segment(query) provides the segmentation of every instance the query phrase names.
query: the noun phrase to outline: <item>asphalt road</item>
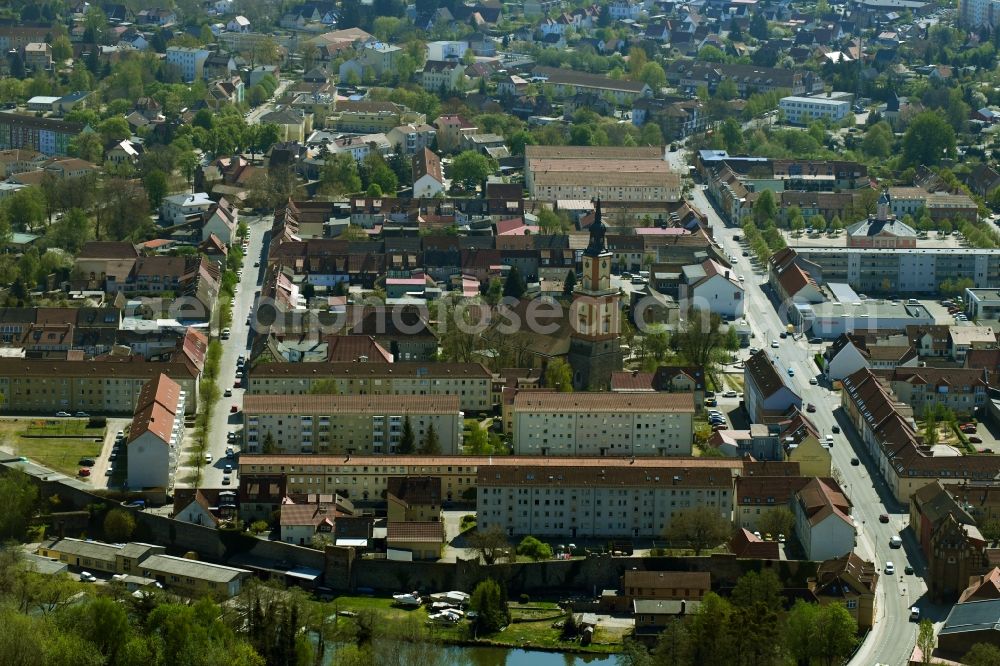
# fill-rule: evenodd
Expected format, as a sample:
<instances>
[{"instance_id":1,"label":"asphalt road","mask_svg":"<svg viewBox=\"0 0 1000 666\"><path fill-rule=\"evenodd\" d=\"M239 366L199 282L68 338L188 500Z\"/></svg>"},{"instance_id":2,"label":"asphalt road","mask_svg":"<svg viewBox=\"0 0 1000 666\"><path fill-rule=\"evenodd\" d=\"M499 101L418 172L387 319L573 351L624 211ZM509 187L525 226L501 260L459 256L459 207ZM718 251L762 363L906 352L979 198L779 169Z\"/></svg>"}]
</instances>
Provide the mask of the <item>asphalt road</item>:
<instances>
[{"instance_id":1,"label":"asphalt road","mask_svg":"<svg viewBox=\"0 0 1000 666\"><path fill-rule=\"evenodd\" d=\"M223 486L224 466L229 464L236 468L236 459L225 457L228 431L240 431L242 424L243 382L238 389L233 386L236 376L237 359L240 355L249 356L251 330L247 323L247 317L251 314L265 263L263 258L265 233L269 230L270 217L248 216L244 215L242 219L247 222L250 230L250 244L244 260L243 276L240 282L233 311L230 340L223 341L223 351L220 364L219 383L220 391L231 389L233 396L221 398L212 413L207 452L212 455L212 463L203 466L201 486L209 488L229 487L235 489L238 484L235 470L231 475L231 484ZM230 411L234 405L241 411L235 414ZM255 261L260 261L261 267L256 269L253 265ZM238 444L232 444L239 451Z\"/></svg>"},{"instance_id":2,"label":"asphalt road","mask_svg":"<svg viewBox=\"0 0 1000 666\"><path fill-rule=\"evenodd\" d=\"M947 608L931 606L923 597L927 589L920 575L924 570L923 559L909 531L902 532L908 523L907 507L895 501L880 478L869 473L874 468L860 443L858 436L839 407L839 393L830 391L822 385L810 385L809 378L820 375L812 357L822 346L809 345L805 337L780 339L779 334L786 329L787 322L762 288L766 283L766 273L741 255L743 247L732 238L741 231L737 228L727 228L707 200L703 189L696 184L692 203L707 214L716 239L727 255L736 255L736 271L746 276L746 315L756 335L754 346L766 348L783 369L793 368L795 373L788 381L805 402L815 404L817 411L809 415L822 435L832 434L832 425L839 424L842 433L833 435L832 463L853 505L852 514L858 528L856 552L869 561L875 561L881 573L877 603L875 626L850 663L867 666L877 663L898 666L907 663L916 639L916 624L909 621L909 608L917 604L930 619L943 621ZM904 540L904 548L892 549L888 546L890 537L901 533ZM669 160L683 169L682 153L671 153ZM896 571L894 575L884 574L886 561L893 561ZM903 575L904 567L909 564L915 568L916 575ZM878 521L881 514L889 515L888 524ZM858 467L849 464L852 457L860 458ZM778 342L778 349L770 349L771 339Z\"/></svg>"}]
</instances>

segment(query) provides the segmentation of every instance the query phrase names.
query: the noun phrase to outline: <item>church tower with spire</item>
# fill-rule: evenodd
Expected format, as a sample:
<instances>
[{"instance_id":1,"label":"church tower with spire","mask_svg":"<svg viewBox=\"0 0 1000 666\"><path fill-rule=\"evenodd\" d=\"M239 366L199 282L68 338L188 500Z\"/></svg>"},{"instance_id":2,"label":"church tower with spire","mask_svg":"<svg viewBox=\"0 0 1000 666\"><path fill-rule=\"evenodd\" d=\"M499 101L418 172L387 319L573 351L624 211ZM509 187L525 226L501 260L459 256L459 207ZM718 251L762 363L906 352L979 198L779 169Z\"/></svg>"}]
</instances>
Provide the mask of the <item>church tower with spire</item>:
<instances>
[{"instance_id":1,"label":"church tower with spire","mask_svg":"<svg viewBox=\"0 0 1000 666\"><path fill-rule=\"evenodd\" d=\"M609 388L612 373L622 369L622 357L620 347L620 299L618 290L611 286L611 269L612 253L608 250L606 242L607 225L602 220L601 202L596 200L595 218L590 227L589 243L582 256L582 273L575 289L569 317L571 336L568 361L573 371L574 390L601 389Z\"/></svg>"}]
</instances>

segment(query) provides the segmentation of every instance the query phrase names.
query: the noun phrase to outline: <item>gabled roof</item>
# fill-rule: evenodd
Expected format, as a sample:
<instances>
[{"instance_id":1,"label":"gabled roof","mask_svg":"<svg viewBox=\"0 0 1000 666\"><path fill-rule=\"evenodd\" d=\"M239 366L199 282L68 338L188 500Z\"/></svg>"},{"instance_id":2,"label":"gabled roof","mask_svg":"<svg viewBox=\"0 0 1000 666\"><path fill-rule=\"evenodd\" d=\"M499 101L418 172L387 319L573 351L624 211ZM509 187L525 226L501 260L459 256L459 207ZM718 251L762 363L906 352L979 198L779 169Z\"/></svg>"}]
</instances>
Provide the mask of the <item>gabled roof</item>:
<instances>
[{"instance_id":1,"label":"gabled roof","mask_svg":"<svg viewBox=\"0 0 1000 666\"><path fill-rule=\"evenodd\" d=\"M811 525L816 525L830 517L834 516L851 525L855 524L849 514L851 505L846 496L833 479L826 479L812 478L796 495L796 499L801 509L808 519Z\"/></svg>"},{"instance_id":2,"label":"gabled roof","mask_svg":"<svg viewBox=\"0 0 1000 666\"><path fill-rule=\"evenodd\" d=\"M747 360L745 366L745 374L752 379L763 399L773 395L786 386L784 378L778 371L766 350L761 349ZM795 392L789 388L790 391Z\"/></svg>"},{"instance_id":3,"label":"gabled roof","mask_svg":"<svg viewBox=\"0 0 1000 666\"><path fill-rule=\"evenodd\" d=\"M437 476L432 477L416 476L389 476L387 480L387 494L408 506L425 506L429 505L440 507L442 501L441 478Z\"/></svg>"}]
</instances>

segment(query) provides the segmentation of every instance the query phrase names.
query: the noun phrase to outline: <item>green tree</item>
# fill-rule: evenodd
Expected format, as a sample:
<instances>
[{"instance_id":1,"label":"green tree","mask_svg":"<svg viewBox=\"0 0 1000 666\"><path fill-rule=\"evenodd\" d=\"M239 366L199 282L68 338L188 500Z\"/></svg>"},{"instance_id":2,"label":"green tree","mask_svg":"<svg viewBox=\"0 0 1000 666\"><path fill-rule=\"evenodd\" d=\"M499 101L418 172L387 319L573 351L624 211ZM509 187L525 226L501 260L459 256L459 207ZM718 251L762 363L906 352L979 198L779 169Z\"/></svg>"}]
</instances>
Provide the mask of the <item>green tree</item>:
<instances>
[{"instance_id":1,"label":"green tree","mask_svg":"<svg viewBox=\"0 0 1000 666\"><path fill-rule=\"evenodd\" d=\"M1000 666L1000 648L988 643L975 643L966 654L961 662L967 666Z\"/></svg>"},{"instance_id":2,"label":"green tree","mask_svg":"<svg viewBox=\"0 0 1000 666\"><path fill-rule=\"evenodd\" d=\"M769 534L776 538L779 535L791 536L795 521L794 516L790 510L783 506L771 509L764 515L763 515L758 523L761 532L765 534Z\"/></svg>"},{"instance_id":3,"label":"green tree","mask_svg":"<svg viewBox=\"0 0 1000 666\"><path fill-rule=\"evenodd\" d=\"M852 652L857 643L857 622L846 608L839 604L829 604L819 608L816 614L814 637L813 641L816 647L816 656L827 666L832 666L842 661Z\"/></svg>"},{"instance_id":4,"label":"green tree","mask_svg":"<svg viewBox=\"0 0 1000 666\"><path fill-rule=\"evenodd\" d=\"M556 389L560 392L573 392L572 373L572 369L566 361L560 358L556 358L549 361L546 366L545 373L545 386Z\"/></svg>"},{"instance_id":5,"label":"green tree","mask_svg":"<svg viewBox=\"0 0 1000 666\"><path fill-rule=\"evenodd\" d=\"M60 35L53 40L51 45L53 62L60 64L66 60L72 57L73 53L72 45L69 39L66 35Z\"/></svg>"},{"instance_id":6,"label":"green tree","mask_svg":"<svg viewBox=\"0 0 1000 666\"><path fill-rule=\"evenodd\" d=\"M118 143L131 136L131 131L128 123L125 118L116 116L108 118L100 123L97 128L99 134L104 145L107 146Z\"/></svg>"},{"instance_id":7,"label":"green tree","mask_svg":"<svg viewBox=\"0 0 1000 666\"><path fill-rule=\"evenodd\" d=\"M451 177L455 180L465 183L467 187L474 187L486 180L486 178L497 170L497 163L487 156L472 150L466 150L458 154L451 163Z\"/></svg>"},{"instance_id":8,"label":"green tree","mask_svg":"<svg viewBox=\"0 0 1000 666\"><path fill-rule=\"evenodd\" d=\"M68 151L70 155L95 163L101 163L103 155L103 148L100 136L94 132L84 132L73 137L69 142Z\"/></svg>"},{"instance_id":9,"label":"green tree","mask_svg":"<svg viewBox=\"0 0 1000 666\"><path fill-rule=\"evenodd\" d=\"M491 452L489 445L488 433L478 422L470 427L464 439L464 445L469 455L485 455Z\"/></svg>"},{"instance_id":10,"label":"green tree","mask_svg":"<svg viewBox=\"0 0 1000 666\"><path fill-rule=\"evenodd\" d=\"M717 510L707 506L698 506L688 509L684 509L675 513L665 534L667 539L675 543L679 542L686 543L694 552L695 556L699 556L703 550L717 546L726 540L730 534L731 528L729 521Z\"/></svg>"},{"instance_id":11,"label":"green tree","mask_svg":"<svg viewBox=\"0 0 1000 666\"><path fill-rule=\"evenodd\" d=\"M490 634L495 633L510 623L510 614L507 604L506 595L503 588L493 579L486 579L476 586L470 598L470 606L477 614L472 626L477 634Z\"/></svg>"},{"instance_id":12,"label":"green tree","mask_svg":"<svg viewBox=\"0 0 1000 666\"><path fill-rule=\"evenodd\" d=\"M885 121L881 121L868 128L862 141L861 148L866 155L876 158L885 158L891 155L893 138L893 134L890 126Z\"/></svg>"},{"instance_id":13,"label":"green tree","mask_svg":"<svg viewBox=\"0 0 1000 666\"><path fill-rule=\"evenodd\" d=\"M78 208L72 208L65 214L63 218L52 225L47 233L47 237L52 245L63 249L73 254L77 253L90 238L91 233L90 224L86 213Z\"/></svg>"},{"instance_id":14,"label":"green tree","mask_svg":"<svg viewBox=\"0 0 1000 666\"><path fill-rule=\"evenodd\" d=\"M638 75L638 79L649 86L653 91L654 95L666 86L667 81L665 72L662 66L656 62L647 62L642 67Z\"/></svg>"},{"instance_id":15,"label":"green tree","mask_svg":"<svg viewBox=\"0 0 1000 666\"><path fill-rule=\"evenodd\" d=\"M330 378L313 381L310 385L308 393L310 394L333 395L338 395L339 393L338 383L336 379Z\"/></svg>"},{"instance_id":16,"label":"green tree","mask_svg":"<svg viewBox=\"0 0 1000 666\"><path fill-rule=\"evenodd\" d=\"M933 624L927 619L923 619L920 623L918 632L917 645L921 652L921 664L931 664L933 651L935 646L935 636Z\"/></svg>"},{"instance_id":17,"label":"green tree","mask_svg":"<svg viewBox=\"0 0 1000 666\"><path fill-rule=\"evenodd\" d=\"M163 171L157 170L151 170L143 176L143 182L147 195L151 209L158 209L168 190L167 176Z\"/></svg>"},{"instance_id":18,"label":"green tree","mask_svg":"<svg viewBox=\"0 0 1000 666\"><path fill-rule=\"evenodd\" d=\"M350 154L342 153L327 157L320 173L320 181L322 190L328 194L335 195L357 192L362 189L362 183L358 171L357 164Z\"/></svg>"},{"instance_id":19,"label":"green tree","mask_svg":"<svg viewBox=\"0 0 1000 666\"><path fill-rule=\"evenodd\" d=\"M939 113L932 111L926 111L916 116L910 124L902 139L902 150L903 164L909 166L933 166L939 164L945 157L953 157L955 153L955 131Z\"/></svg>"},{"instance_id":20,"label":"green tree","mask_svg":"<svg viewBox=\"0 0 1000 666\"><path fill-rule=\"evenodd\" d=\"M422 443L421 444L419 451L422 455L440 455L442 451L439 439L433 424L433 423L428 426Z\"/></svg>"},{"instance_id":21,"label":"green tree","mask_svg":"<svg viewBox=\"0 0 1000 666\"><path fill-rule=\"evenodd\" d=\"M23 536L29 520L35 509L38 498L38 491L26 474L18 470L8 470L0 476L0 506L5 507L0 513L0 539L15 539Z\"/></svg>"},{"instance_id":22,"label":"green tree","mask_svg":"<svg viewBox=\"0 0 1000 666\"><path fill-rule=\"evenodd\" d=\"M768 24L766 18L761 11L753 13L749 28L749 32L751 36L759 40L767 40L769 36Z\"/></svg>"},{"instance_id":23,"label":"green tree","mask_svg":"<svg viewBox=\"0 0 1000 666\"><path fill-rule=\"evenodd\" d=\"M563 294L566 298L572 296L577 283L577 278L574 270L570 269L564 279L563 290Z\"/></svg>"},{"instance_id":24,"label":"green tree","mask_svg":"<svg viewBox=\"0 0 1000 666\"><path fill-rule=\"evenodd\" d=\"M528 557L535 561L550 559L552 556L552 549L550 545L542 542L531 535L524 537L516 549L517 554L523 556Z\"/></svg>"},{"instance_id":25,"label":"green tree","mask_svg":"<svg viewBox=\"0 0 1000 666\"><path fill-rule=\"evenodd\" d=\"M382 197L383 195L382 189L378 183L371 183L367 189L366 194L368 197L375 198Z\"/></svg>"},{"instance_id":26,"label":"green tree","mask_svg":"<svg viewBox=\"0 0 1000 666\"><path fill-rule=\"evenodd\" d=\"M109 541L119 543L127 542L131 537L135 529L136 524L135 519L131 512L124 509L114 508L107 513L104 520L103 527L105 536Z\"/></svg>"},{"instance_id":27,"label":"green tree","mask_svg":"<svg viewBox=\"0 0 1000 666\"><path fill-rule=\"evenodd\" d=\"M398 179L395 173L378 153L370 153L365 159L369 184L376 184L380 187L382 191L394 195L398 189Z\"/></svg>"},{"instance_id":28,"label":"green tree","mask_svg":"<svg viewBox=\"0 0 1000 666\"><path fill-rule=\"evenodd\" d=\"M4 208L9 222L14 228L27 230L45 221L45 204L44 195L41 189L36 187L25 187L7 198Z\"/></svg>"},{"instance_id":29,"label":"green tree","mask_svg":"<svg viewBox=\"0 0 1000 666\"><path fill-rule=\"evenodd\" d=\"M545 207L539 209L537 216L539 228L543 233L550 235L566 235L571 226L568 216L562 211L557 212Z\"/></svg>"},{"instance_id":30,"label":"green tree","mask_svg":"<svg viewBox=\"0 0 1000 666\"><path fill-rule=\"evenodd\" d=\"M752 211L754 220L760 227L768 222L774 220L777 214L777 206L773 194L770 190L764 189L758 196L753 205Z\"/></svg>"},{"instance_id":31,"label":"green tree","mask_svg":"<svg viewBox=\"0 0 1000 666\"><path fill-rule=\"evenodd\" d=\"M403 425L399 444L396 452L400 454L413 454L415 446L415 434L410 419L409 415L406 415Z\"/></svg>"},{"instance_id":32,"label":"green tree","mask_svg":"<svg viewBox=\"0 0 1000 666\"><path fill-rule=\"evenodd\" d=\"M513 298L520 299L527 289L526 285L517 266L513 266L510 271L505 281L504 285L503 296Z\"/></svg>"}]
</instances>

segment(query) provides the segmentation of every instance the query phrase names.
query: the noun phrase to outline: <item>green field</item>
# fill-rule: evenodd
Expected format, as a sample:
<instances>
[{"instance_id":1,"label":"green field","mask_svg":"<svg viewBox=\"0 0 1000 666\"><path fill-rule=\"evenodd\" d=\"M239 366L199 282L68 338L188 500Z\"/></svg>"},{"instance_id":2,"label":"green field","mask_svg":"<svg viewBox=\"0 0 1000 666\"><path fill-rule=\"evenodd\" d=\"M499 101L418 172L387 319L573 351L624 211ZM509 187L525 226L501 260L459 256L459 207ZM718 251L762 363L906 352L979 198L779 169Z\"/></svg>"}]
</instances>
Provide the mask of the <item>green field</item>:
<instances>
[{"instance_id":1,"label":"green field","mask_svg":"<svg viewBox=\"0 0 1000 666\"><path fill-rule=\"evenodd\" d=\"M21 434L32 436L56 436L77 435L91 437L103 437L104 428L87 428L89 419L76 419L63 418L59 419L32 419Z\"/></svg>"},{"instance_id":2,"label":"green field","mask_svg":"<svg viewBox=\"0 0 1000 666\"><path fill-rule=\"evenodd\" d=\"M3 419L0 423L0 446L13 451L17 455L26 457L44 466L74 477L78 471L80 458L96 458L101 452L105 434L105 428L86 428L87 419ZM30 438L23 435L35 435ZM65 435L81 435L68 437Z\"/></svg>"}]
</instances>

